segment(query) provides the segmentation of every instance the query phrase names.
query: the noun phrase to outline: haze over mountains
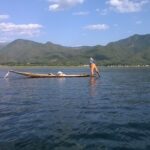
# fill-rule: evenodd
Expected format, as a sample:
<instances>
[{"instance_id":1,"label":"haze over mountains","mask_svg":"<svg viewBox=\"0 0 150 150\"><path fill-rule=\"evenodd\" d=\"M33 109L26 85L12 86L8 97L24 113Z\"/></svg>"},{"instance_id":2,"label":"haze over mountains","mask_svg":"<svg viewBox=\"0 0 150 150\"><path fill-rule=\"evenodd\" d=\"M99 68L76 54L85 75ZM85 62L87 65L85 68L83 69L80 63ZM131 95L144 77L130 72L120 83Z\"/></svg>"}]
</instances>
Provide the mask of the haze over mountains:
<instances>
[{"instance_id":1,"label":"haze over mountains","mask_svg":"<svg viewBox=\"0 0 150 150\"><path fill-rule=\"evenodd\" d=\"M110 43L105 46L98 45L94 46L69 47L65 46L58 45L50 42L45 43L45 44L27 40L19 39L5 45L4 44L0 44L0 64L3 65L81 65L88 64L89 62L89 57L93 57L96 61L97 64L104 65L150 65L150 34L145 34L147 35L134 35L125 39Z\"/></svg>"}]
</instances>

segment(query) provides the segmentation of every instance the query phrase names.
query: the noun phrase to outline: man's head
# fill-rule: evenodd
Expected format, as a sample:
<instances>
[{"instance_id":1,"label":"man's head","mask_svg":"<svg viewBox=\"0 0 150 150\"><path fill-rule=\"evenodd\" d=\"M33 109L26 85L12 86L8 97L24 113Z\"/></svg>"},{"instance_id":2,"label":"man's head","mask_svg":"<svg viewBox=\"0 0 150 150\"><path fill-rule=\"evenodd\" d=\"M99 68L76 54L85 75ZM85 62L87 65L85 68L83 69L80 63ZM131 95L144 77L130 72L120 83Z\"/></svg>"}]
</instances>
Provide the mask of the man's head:
<instances>
[{"instance_id":1,"label":"man's head","mask_svg":"<svg viewBox=\"0 0 150 150\"><path fill-rule=\"evenodd\" d=\"M94 63L94 60L91 56L90 59L90 63Z\"/></svg>"}]
</instances>

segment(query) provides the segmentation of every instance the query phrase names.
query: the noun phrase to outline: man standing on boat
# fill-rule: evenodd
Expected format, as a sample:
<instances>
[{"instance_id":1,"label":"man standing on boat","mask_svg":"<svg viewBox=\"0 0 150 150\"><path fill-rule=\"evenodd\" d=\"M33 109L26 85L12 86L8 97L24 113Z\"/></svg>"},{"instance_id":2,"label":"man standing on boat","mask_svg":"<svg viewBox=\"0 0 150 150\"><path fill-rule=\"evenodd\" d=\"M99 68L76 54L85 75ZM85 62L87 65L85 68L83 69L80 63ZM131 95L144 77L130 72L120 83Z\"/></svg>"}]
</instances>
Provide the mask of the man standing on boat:
<instances>
[{"instance_id":1,"label":"man standing on boat","mask_svg":"<svg viewBox=\"0 0 150 150\"><path fill-rule=\"evenodd\" d=\"M95 71L96 72L100 78L100 74L98 69L93 58L91 56L90 61L90 68L91 76L94 76Z\"/></svg>"}]
</instances>

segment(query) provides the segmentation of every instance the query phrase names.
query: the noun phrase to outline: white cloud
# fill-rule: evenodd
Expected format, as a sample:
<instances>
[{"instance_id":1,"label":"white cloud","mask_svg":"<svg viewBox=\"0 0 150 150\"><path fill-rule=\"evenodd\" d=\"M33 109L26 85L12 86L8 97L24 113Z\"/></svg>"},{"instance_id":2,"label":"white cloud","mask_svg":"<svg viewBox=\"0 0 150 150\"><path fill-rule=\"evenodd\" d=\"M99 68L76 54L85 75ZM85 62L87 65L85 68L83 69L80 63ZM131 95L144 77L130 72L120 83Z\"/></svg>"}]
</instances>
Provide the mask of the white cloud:
<instances>
[{"instance_id":1,"label":"white cloud","mask_svg":"<svg viewBox=\"0 0 150 150\"><path fill-rule=\"evenodd\" d=\"M10 41L11 39L22 38L26 37L26 38L30 37L34 37L38 36L41 32L41 30L43 27L42 25L38 24L28 23L30 24L17 24L9 22L3 22L5 21L1 22L0 23L0 39L1 43L3 41ZM9 18L11 17L8 15L0 15L0 20L10 19Z\"/></svg>"},{"instance_id":2,"label":"white cloud","mask_svg":"<svg viewBox=\"0 0 150 150\"><path fill-rule=\"evenodd\" d=\"M0 21L3 20L10 18L9 17L9 15L0 15Z\"/></svg>"},{"instance_id":3,"label":"white cloud","mask_svg":"<svg viewBox=\"0 0 150 150\"><path fill-rule=\"evenodd\" d=\"M83 0L49 0L50 3L49 8L50 11L61 11L71 7L75 6L79 4L81 4L85 1Z\"/></svg>"},{"instance_id":4,"label":"white cloud","mask_svg":"<svg viewBox=\"0 0 150 150\"><path fill-rule=\"evenodd\" d=\"M93 25L88 25L84 27L84 29L91 30L99 30L97 31L105 30L109 29L109 26L105 24L91 24Z\"/></svg>"},{"instance_id":5,"label":"white cloud","mask_svg":"<svg viewBox=\"0 0 150 150\"><path fill-rule=\"evenodd\" d=\"M82 12L76 12L72 14L74 15L81 16L85 16L90 14L89 13L88 11L83 12L85 11L80 11Z\"/></svg>"},{"instance_id":6,"label":"white cloud","mask_svg":"<svg viewBox=\"0 0 150 150\"><path fill-rule=\"evenodd\" d=\"M59 7L61 7L57 4L52 4L54 5L50 5L49 8L50 11L54 11L59 10Z\"/></svg>"},{"instance_id":7,"label":"white cloud","mask_svg":"<svg viewBox=\"0 0 150 150\"><path fill-rule=\"evenodd\" d=\"M11 34L23 35L27 35L31 36L35 34L40 32L40 30L42 27L41 25L37 24L18 24L10 23L6 23L2 22L4 23L0 23L0 32Z\"/></svg>"},{"instance_id":8,"label":"white cloud","mask_svg":"<svg viewBox=\"0 0 150 150\"><path fill-rule=\"evenodd\" d=\"M11 39L21 38L25 38L34 37L38 36L41 32L42 25L36 24L20 24L8 23L2 22L4 23L0 23L0 41L3 42L1 41L5 42L13 40Z\"/></svg>"},{"instance_id":9,"label":"white cloud","mask_svg":"<svg viewBox=\"0 0 150 150\"><path fill-rule=\"evenodd\" d=\"M141 11L143 5L149 2L148 0L108 0L107 3L108 4L113 8L118 11L122 13L136 12Z\"/></svg>"}]
</instances>

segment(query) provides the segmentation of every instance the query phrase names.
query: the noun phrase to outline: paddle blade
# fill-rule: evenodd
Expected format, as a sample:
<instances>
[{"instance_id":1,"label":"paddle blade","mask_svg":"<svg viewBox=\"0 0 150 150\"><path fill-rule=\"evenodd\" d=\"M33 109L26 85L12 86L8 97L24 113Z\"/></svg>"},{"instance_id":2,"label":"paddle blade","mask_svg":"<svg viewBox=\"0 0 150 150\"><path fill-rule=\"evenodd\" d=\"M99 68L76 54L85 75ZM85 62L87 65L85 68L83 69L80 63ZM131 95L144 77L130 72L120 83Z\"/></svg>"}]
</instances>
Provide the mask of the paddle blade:
<instances>
[{"instance_id":1,"label":"paddle blade","mask_svg":"<svg viewBox=\"0 0 150 150\"><path fill-rule=\"evenodd\" d=\"M4 77L5 79L8 78L8 77L10 73L9 70Z\"/></svg>"}]
</instances>

